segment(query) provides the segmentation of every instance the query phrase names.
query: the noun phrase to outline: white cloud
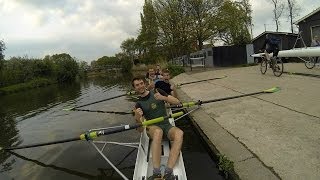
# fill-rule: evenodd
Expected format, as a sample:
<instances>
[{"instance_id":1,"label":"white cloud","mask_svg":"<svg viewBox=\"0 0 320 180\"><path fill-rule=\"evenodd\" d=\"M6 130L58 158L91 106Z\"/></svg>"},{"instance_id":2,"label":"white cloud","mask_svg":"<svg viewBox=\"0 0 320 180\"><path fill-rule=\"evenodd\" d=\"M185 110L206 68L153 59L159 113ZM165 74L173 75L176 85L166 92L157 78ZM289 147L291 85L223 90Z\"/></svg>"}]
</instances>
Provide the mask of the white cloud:
<instances>
[{"instance_id":1,"label":"white cloud","mask_svg":"<svg viewBox=\"0 0 320 180\"><path fill-rule=\"evenodd\" d=\"M140 28L140 14L144 1L140 0L63 0L56 1L52 0L0 0L0 17L2 17L0 25L0 39L4 40L7 48L5 52L6 58L13 56L21 56L25 55L42 58L45 54L52 54L66 52L79 59L90 61L105 55L111 56L120 51L120 45L122 41L128 38L137 36ZM272 17L272 13L273 7L269 0L251 0L253 12L253 32L255 37L264 31L264 23L266 25L267 30L275 30L275 26ZM306 0L297 0L303 7L300 17L304 16L320 5L320 1ZM290 27L286 19L282 19L280 31L289 31Z\"/></svg>"},{"instance_id":2,"label":"white cloud","mask_svg":"<svg viewBox=\"0 0 320 180\"><path fill-rule=\"evenodd\" d=\"M136 37L140 26L140 12L144 1L124 0L84 0L80 1L76 0L54 1L36 0L0 0L0 16L4 17L0 25L0 38L5 41L7 49L5 52L6 57L27 55L33 57L42 57L47 54L51 54L65 52L80 59L90 61L105 55L111 56L120 51L120 45L123 40L130 37Z\"/></svg>"}]
</instances>

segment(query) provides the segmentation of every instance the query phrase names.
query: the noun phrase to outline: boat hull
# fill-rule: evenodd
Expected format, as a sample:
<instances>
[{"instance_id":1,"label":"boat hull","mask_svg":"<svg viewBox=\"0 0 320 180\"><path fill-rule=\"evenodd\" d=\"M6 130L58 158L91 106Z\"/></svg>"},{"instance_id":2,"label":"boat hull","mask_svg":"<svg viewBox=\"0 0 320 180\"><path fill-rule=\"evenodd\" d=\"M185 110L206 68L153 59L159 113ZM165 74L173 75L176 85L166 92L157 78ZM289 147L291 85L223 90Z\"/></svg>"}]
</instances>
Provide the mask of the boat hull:
<instances>
[{"instance_id":1,"label":"boat hull","mask_svg":"<svg viewBox=\"0 0 320 180\"><path fill-rule=\"evenodd\" d=\"M151 144L151 140L148 136L145 129L144 130L141 134L136 161L133 179L136 180L145 180L150 176L151 176L153 172L152 153ZM173 174L178 177L175 179L183 180L187 180L183 159L181 151L178 159L173 169ZM161 162L160 169L162 170L162 174L163 174L169 157L170 149L170 141L168 140L163 140L162 143L162 149ZM169 119L170 123L174 125L174 120L175 119L171 118Z\"/></svg>"}]
</instances>

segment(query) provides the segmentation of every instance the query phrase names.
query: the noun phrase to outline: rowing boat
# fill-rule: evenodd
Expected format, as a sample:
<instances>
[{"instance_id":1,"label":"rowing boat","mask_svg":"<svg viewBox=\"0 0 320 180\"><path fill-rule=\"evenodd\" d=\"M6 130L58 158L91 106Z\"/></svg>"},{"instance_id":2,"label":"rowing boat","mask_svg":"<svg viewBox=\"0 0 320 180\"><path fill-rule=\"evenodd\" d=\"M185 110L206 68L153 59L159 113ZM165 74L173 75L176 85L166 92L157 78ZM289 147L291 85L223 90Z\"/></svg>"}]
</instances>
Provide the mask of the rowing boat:
<instances>
[{"instance_id":1,"label":"rowing boat","mask_svg":"<svg viewBox=\"0 0 320 180\"><path fill-rule=\"evenodd\" d=\"M150 176L153 174L152 152L151 145L151 140L148 136L146 132L146 128L145 127L141 135L138 150L135 167L133 178L135 180L145 180ZM175 165L173 169L173 173L175 176L177 180L187 180L183 159L181 151ZM169 157L170 147L170 142L167 138L162 141L162 146L161 161L160 168L163 174ZM173 118L169 118L169 122L175 127L175 123ZM173 114L172 113L171 109L168 109L169 114Z\"/></svg>"}]
</instances>

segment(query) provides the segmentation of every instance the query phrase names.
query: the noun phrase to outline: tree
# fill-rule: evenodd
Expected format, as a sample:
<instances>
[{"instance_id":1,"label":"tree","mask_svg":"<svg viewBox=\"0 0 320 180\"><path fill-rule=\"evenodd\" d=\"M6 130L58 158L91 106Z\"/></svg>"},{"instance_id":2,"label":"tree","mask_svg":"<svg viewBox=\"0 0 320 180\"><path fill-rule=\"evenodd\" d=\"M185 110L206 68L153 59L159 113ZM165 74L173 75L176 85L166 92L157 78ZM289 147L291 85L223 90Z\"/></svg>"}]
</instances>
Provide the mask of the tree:
<instances>
[{"instance_id":1,"label":"tree","mask_svg":"<svg viewBox=\"0 0 320 180\"><path fill-rule=\"evenodd\" d=\"M293 32L293 19L295 19L298 15L299 17L299 14L301 10L301 9L298 5L296 1L297 0L287 0L288 4L287 4L288 6L286 7L288 19L290 20L291 30L292 34Z\"/></svg>"},{"instance_id":2,"label":"tree","mask_svg":"<svg viewBox=\"0 0 320 180\"><path fill-rule=\"evenodd\" d=\"M130 61L131 59L132 63L135 56L135 54L137 47L136 49L135 39L133 38L129 38L127 39L122 42L120 47L125 54L129 57L130 57Z\"/></svg>"},{"instance_id":3,"label":"tree","mask_svg":"<svg viewBox=\"0 0 320 180\"><path fill-rule=\"evenodd\" d=\"M141 23L141 29L136 41L136 50L140 51L139 52L139 55L142 55L142 58L144 58L150 61L154 62L157 55L157 48L158 30L158 26L155 11L153 5L152 0L145 0L144 6L143 7L143 11L140 15Z\"/></svg>"},{"instance_id":4,"label":"tree","mask_svg":"<svg viewBox=\"0 0 320 180\"><path fill-rule=\"evenodd\" d=\"M5 44L3 40L0 40L0 72L1 70L3 65L3 61L5 56L4 55L4 50L6 49Z\"/></svg>"},{"instance_id":5,"label":"tree","mask_svg":"<svg viewBox=\"0 0 320 180\"><path fill-rule=\"evenodd\" d=\"M180 0L158 0L154 2L154 7L156 14L159 31L158 42L158 47L163 56L170 59L171 58L177 57L190 52L192 42L191 33L191 14L187 12L186 5L187 7L186 1Z\"/></svg>"},{"instance_id":6,"label":"tree","mask_svg":"<svg viewBox=\"0 0 320 180\"><path fill-rule=\"evenodd\" d=\"M245 12L246 16L245 21L245 23L249 31L250 28L251 36L251 37L253 36L252 31L252 25L253 27L252 20L252 10L251 5L249 1L250 0L241 0L239 3L243 8Z\"/></svg>"},{"instance_id":7,"label":"tree","mask_svg":"<svg viewBox=\"0 0 320 180\"><path fill-rule=\"evenodd\" d=\"M218 10L222 3L222 0L186 0L187 4L187 11L192 15L190 19L192 23L191 22L192 35L195 39L197 43L197 49L200 50L203 48L203 42L212 39L212 38L216 33L216 18Z\"/></svg>"},{"instance_id":8,"label":"tree","mask_svg":"<svg viewBox=\"0 0 320 180\"><path fill-rule=\"evenodd\" d=\"M217 21L218 21L217 25L218 33L220 38L225 44L230 45L234 44L235 45L241 45L249 43L251 41L248 24L249 26L251 19L250 13L247 12L245 8L246 8L242 3L230 1L231 0L226 0L223 4L219 9L219 11L217 17Z\"/></svg>"},{"instance_id":9,"label":"tree","mask_svg":"<svg viewBox=\"0 0 320 180\"><path fill-rule=\"evenodd\" d=\"M57 76L56 76L58 81L60 82L71 81L75 80L76 76L78 73L78 65L76 61L68 54L64 53L60 54L56 54L51 56L50 59L51 60L54 62L54 69Z\"/></svg>"},{"instance_id":10,"label":"tree","mask_svg":"<svg viewBox=\"0 0 320 180\"><path fill-rule=\"evenodd\" d=\"M278 32L280 24L279 18L281 17L284 7L284 2L283 4L282 0L271 0L271 3L272 1L274 7L273 12L274 16L273 18L275 22L276 26L276 32Z\"/></svg>"},{"instance_id":11,"label":"tree","mask_svg":"<svg viewBox=\"0 0 320 180\"><path fill-rule=\"evenodd\" d=\"M110 56L104 56L102 57L97 60L97 65L100 67L104 67L108 66L119 65L119 59L113 56L109 57Z\"/></svg>"}]
</instances>

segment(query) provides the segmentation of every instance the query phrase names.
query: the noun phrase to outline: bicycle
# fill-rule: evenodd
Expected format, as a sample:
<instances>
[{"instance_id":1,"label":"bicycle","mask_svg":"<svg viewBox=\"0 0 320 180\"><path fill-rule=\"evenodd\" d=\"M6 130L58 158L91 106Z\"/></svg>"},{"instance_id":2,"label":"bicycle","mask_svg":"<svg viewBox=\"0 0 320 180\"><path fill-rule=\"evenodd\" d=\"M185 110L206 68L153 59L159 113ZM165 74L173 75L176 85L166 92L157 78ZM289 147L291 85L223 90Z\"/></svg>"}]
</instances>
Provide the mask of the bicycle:
<instances>
[{"instance_id":1,"label":"bicycle","mask_svg":"<svg viewBox=\"0 0 320 180\"><path fill-rule=\"evenodd\" d=\"M303 58L299 57L300 59L304 60L305 63L305 66L309 69L310 69L314 68L316 64L319 60L319 57L310 57L306 58L309 60L305 60Z\"/></svg>"},{"instance_id":2,"label":"bicycle","mask_svg":"<svg viewBox=\"0 0 320 180\"><path fill-rule=\"evenodd\" d=\"M260 69L261 73L263 74L267 73L266 72L269 64L269 69L270 67L273 71L273 74L278 77L280 77L282 75L283 71L283 63L281 59L282 58L276 57L271 57L270 60L267 60L265 55L262 55L262 57Z\"/></svg>"}]
</instances>

